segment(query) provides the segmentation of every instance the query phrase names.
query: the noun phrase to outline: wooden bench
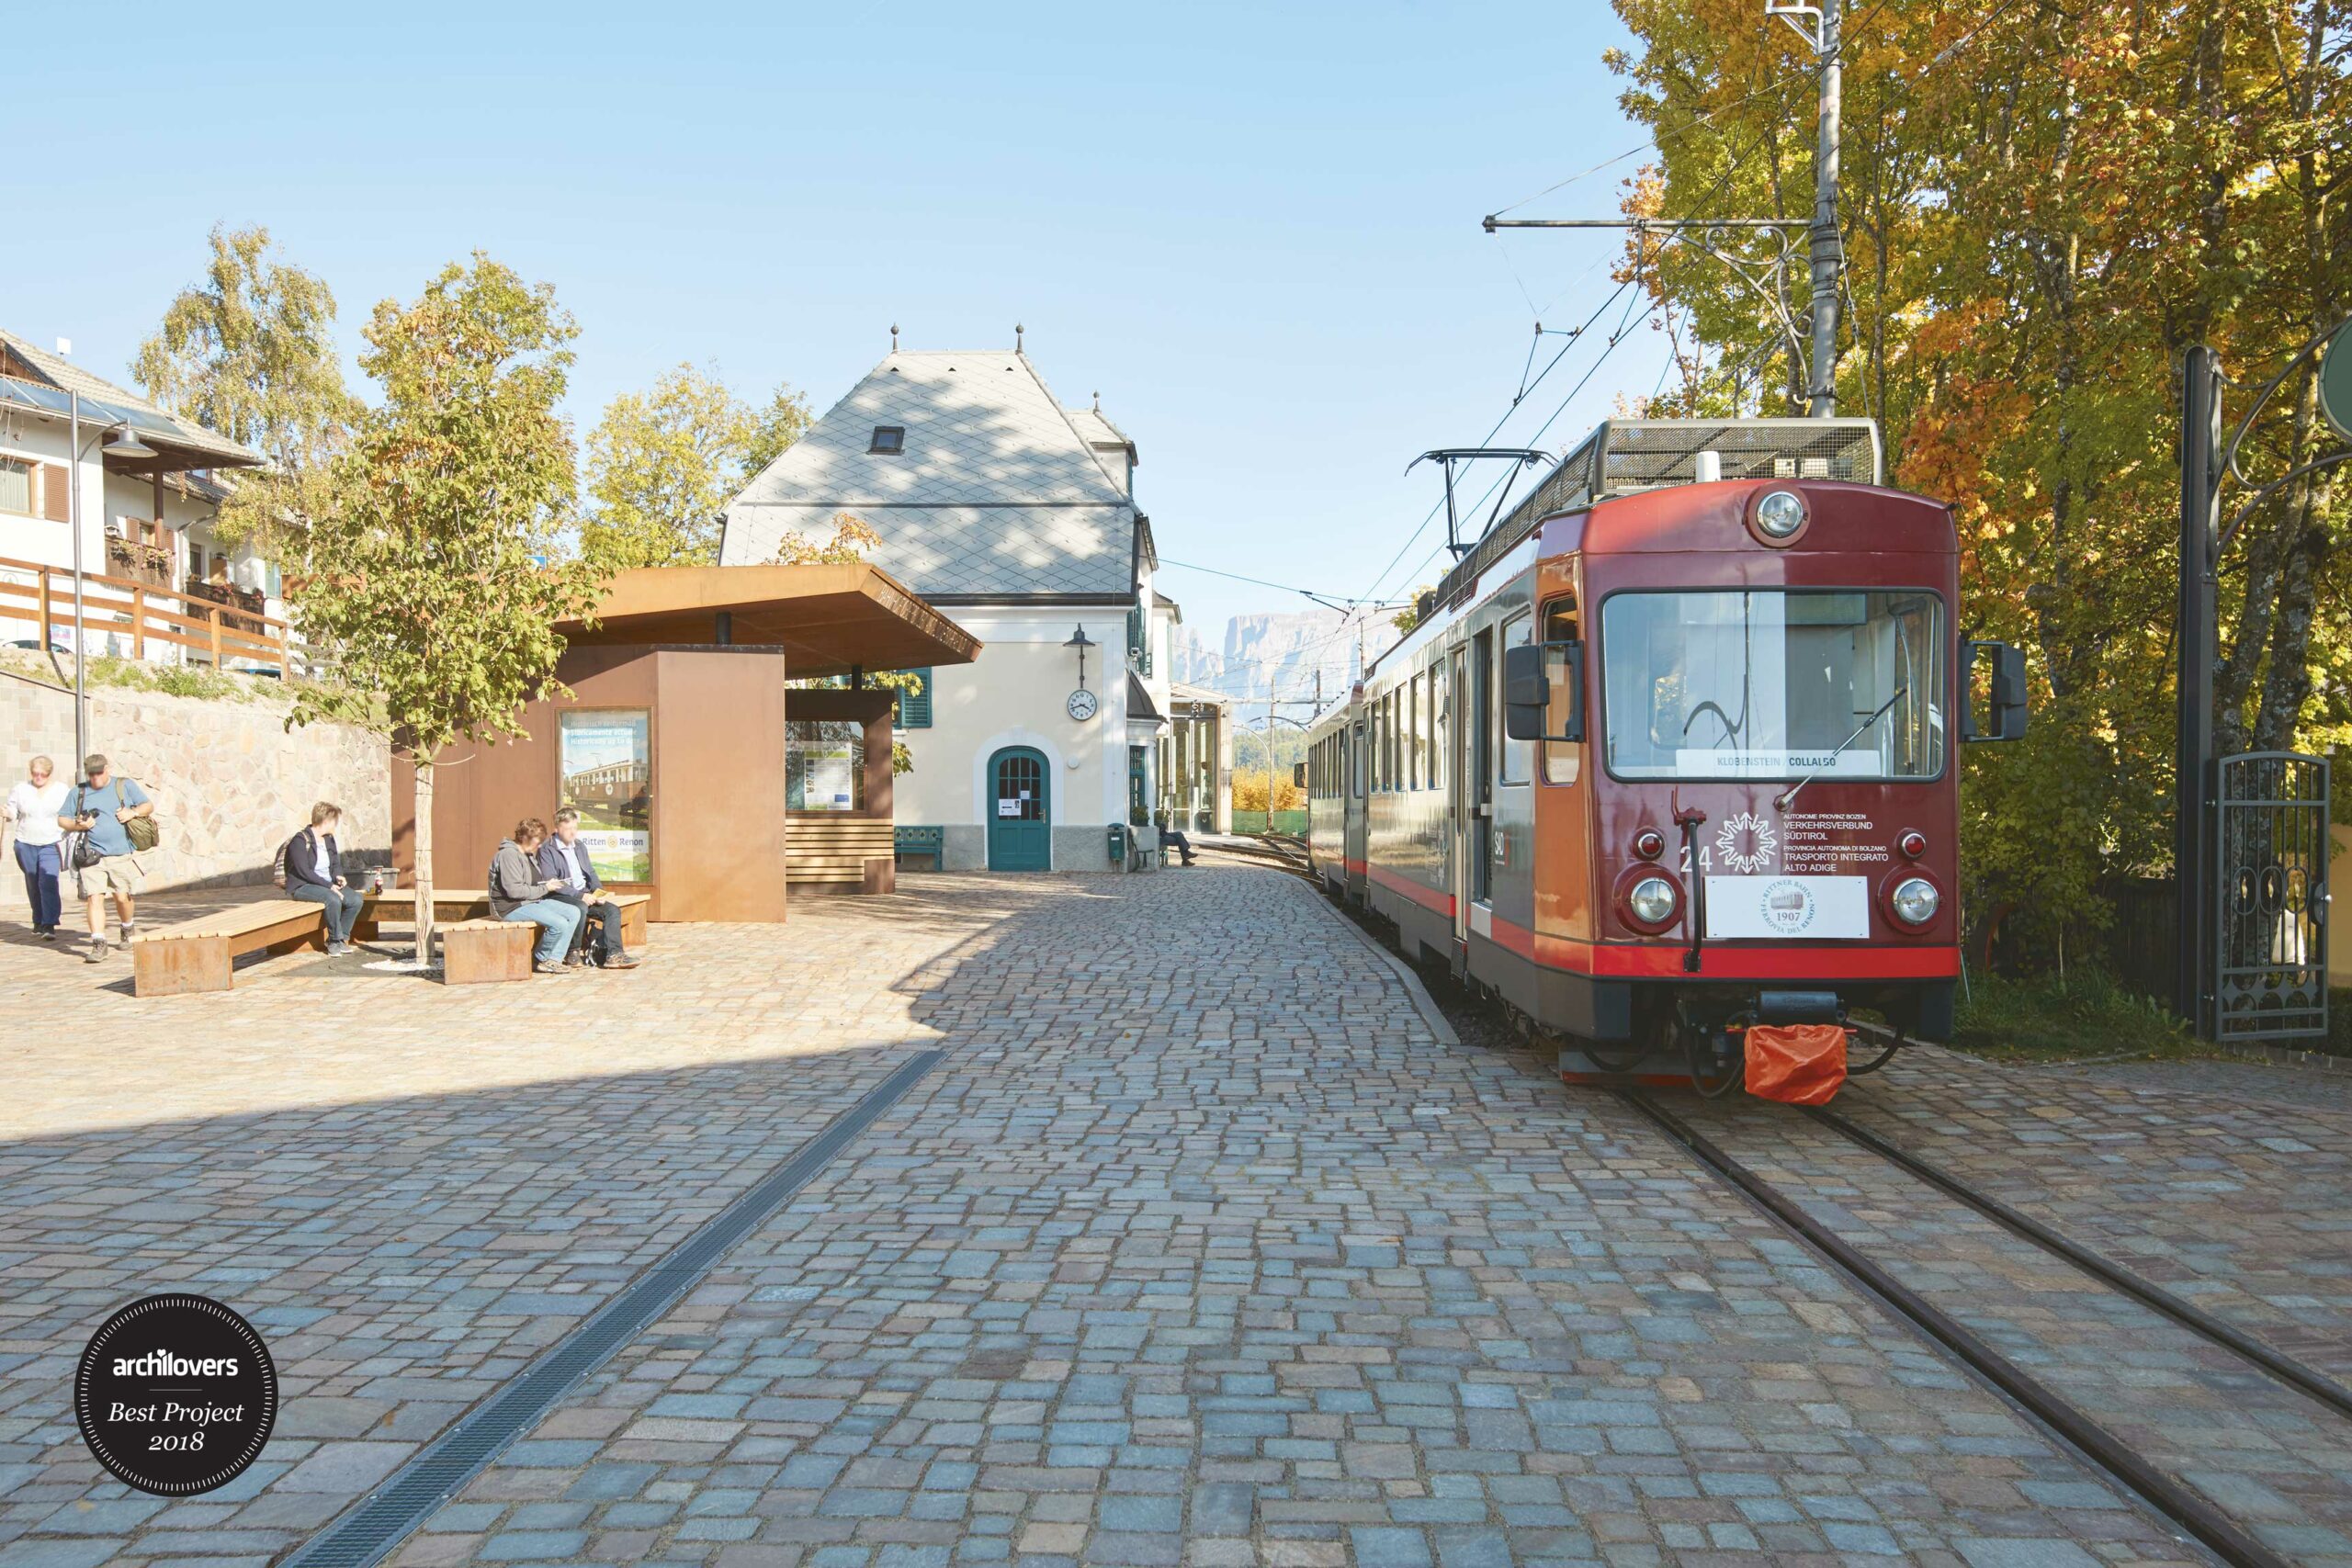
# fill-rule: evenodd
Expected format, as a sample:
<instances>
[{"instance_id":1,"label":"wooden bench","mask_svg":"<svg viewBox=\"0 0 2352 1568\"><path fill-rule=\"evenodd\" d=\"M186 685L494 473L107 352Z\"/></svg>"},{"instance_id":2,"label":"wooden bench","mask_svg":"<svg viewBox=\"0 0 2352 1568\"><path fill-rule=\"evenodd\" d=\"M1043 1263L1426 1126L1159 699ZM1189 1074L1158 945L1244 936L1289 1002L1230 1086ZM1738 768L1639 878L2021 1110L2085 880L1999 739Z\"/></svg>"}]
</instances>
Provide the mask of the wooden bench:
<instances>
[{"instance_id":1,"label":"wooden bench","mask_svg":"<svg viewBox=\"0 0 2352 1568\"><path fill-rule=\"evenodd\" d=\"M443 942L444 983L451 986L528 979L533 973L533 949L542 928L533 922L484 919L461 919L437 927Z\"/></svg>"},{"instance_id":2,"label":"wooden bench","mask_svg":"<svg viewBox=\"0 0 2352 1568\"><path fill-rule=\"evenodd\" d=\"M153 931L134 933L131 942L135 996L147 997L231 990L234 958L254 952L279 953L305 946L324 951L325 938L322 906L304 899L271 898L233 907Z\"/></svg>"},{"instance_id":3,"label":"wooden bench","mask_svg":"<svg viewBox=\"0 0 2352 1568\"><path fill-rule=\"evenodd\" d=\"M380 920L404 921L413 918L413 890L395 888L380 894L368 893L353 931L354 940L374 940ZM486 889L435 888L432 893L436 926L464 921L487 920L492 918ZM647 945L650 897L650 893L608 891L594 896L597 901L610 901L621 909L623 944L633 950Z\"/></svg>"},{"instance_id":4,"label":"wooden bench","mask_svg":"<svg viewBox=\"0 0 2352 1568\"><path fill-rule=\"evenodd\" d=\"M888 893L895 889L894 827L888 819L796 813L788 818L786 833L786 879L788 886L836 892Z\"/></svg>"}]
</instances>

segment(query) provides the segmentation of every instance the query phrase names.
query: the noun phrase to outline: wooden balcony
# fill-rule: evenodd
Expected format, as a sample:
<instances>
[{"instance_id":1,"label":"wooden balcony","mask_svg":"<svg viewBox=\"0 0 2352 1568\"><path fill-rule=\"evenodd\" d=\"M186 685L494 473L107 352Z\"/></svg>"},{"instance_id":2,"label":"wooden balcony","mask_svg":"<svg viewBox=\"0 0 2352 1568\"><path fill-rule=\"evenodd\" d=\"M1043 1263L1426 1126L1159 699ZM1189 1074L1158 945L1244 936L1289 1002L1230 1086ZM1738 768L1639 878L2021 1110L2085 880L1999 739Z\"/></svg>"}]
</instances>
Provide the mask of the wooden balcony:
<instances>
[{"instance_id":1,"label":"wooden balcony","mask_svg":"<svg viewBox=\"0 0 2352 1568\"><path fill-rule=\"evenodd\" d=\"M79 623L85 649L103 652L110 641L129 657L142 661L177 648L186 662L289 677L290 637L287 622L260 613L263 598L216 584L193 584L184 591L126 577L85 573L83 578L83 610ZM65 569L0 557L0 645L19 641L44 649L61 642L60 632L76 626L74 576Z\"/></svg>"},{"instance_id":2,"label":"wooden balcony","mask_svg":"<svg viewBox=\"0 0 2352 1568\"><path fill-rule=\"evenodd\" d=\"M156 546L109 535L107 539L107 576L154 589L170 590L174 584L174 551L167 546Z\"/></svg>"}]
</instances>

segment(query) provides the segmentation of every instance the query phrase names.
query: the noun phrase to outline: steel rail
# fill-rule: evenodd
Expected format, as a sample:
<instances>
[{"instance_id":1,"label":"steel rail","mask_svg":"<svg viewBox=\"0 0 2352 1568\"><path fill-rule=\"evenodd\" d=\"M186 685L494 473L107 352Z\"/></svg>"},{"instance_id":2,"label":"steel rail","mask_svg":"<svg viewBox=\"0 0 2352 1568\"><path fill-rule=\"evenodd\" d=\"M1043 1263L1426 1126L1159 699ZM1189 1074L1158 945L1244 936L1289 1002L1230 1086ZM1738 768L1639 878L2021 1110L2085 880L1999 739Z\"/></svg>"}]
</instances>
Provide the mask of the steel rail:
<instances>
[{"instance_id":1,"label":"steel rail","mask_svg":"<svg viewBox=\"0 0 2352 1568\"><path fill-rule=\"evenodd\" d=\"M2092 1275L2201 1337L2233 1352L2343 1416L2352 1419L2352 1392L2313 1368L2224 1323L2033 1218L1972 1188L1958 1178L1825 1107L1803 1107L1812 1118L2016 1234Z\"/></svg>"},{"instance_id":2,"label":"steel rail","mask_svg":"<svg viewBox=\"0 0 2352 1568\"><path fill-rule=\"evenodd\" d=\"M2198 1494L2151 1466L2104 1426L1994 1349L1980 1337L1898 1280L1736 1159L1638 1089L1616 1089L1614 1094L1693 1154L1720 1178L1826 1258L1894 1312L1940 1345L2160 1513L2183 1528L2233 1568L2287 1568L2289 1560L2255 1540Z\"/></svg>"}]
</instances>

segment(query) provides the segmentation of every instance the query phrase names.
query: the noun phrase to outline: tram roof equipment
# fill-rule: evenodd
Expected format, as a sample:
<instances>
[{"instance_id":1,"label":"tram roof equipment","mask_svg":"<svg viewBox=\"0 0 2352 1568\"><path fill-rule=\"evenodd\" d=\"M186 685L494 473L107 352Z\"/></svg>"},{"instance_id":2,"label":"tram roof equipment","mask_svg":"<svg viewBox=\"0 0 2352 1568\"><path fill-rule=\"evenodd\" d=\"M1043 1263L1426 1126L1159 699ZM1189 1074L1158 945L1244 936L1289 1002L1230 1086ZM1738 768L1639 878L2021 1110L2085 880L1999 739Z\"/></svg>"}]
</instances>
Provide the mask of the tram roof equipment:
<instances>
[{"instance_id":1,"label":"tram roof equipment","mask_svg":"<svg viewBox=\"0 0 2352 1568\"><path fill-rule=\"evenodd\" d=\"M1777 418L1770 419L1614 419L1603 422L1565 457L1510 514L1492 526L1443 579L1434 596L1440 604L1452 603L1494 562L1528 536L1544 518L1609 499L1697 480L1700 454L1714 453L1724 480L1782 478L1880 484L1883 477L1883 441L1876 420L1866 418Z\"/></svg>"}]
</instances>

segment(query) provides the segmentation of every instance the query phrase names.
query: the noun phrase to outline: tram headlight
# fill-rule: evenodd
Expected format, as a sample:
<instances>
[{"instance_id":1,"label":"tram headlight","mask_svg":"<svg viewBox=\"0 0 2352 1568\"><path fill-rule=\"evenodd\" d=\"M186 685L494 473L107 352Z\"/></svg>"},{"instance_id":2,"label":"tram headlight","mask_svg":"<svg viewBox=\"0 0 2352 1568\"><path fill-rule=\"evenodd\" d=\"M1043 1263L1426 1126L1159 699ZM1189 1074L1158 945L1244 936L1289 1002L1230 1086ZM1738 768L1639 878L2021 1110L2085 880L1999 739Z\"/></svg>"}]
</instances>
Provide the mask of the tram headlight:
<instances>
[{"instance_id":1,"label":"tram headlight","mask_svg":"<svg viewBox=\"0 0 2352 1568\"><path fill-rule=\"evenodd\" d=\"M1664 877L1652 875L1636 882L1627 894L1627 906L1638 919L1648 924L1662 924L1672 917L1677 907L1678 896L1674 886Z\"/></svg>"},{"instance_id":2,"label":"tram headlight","mask_svg":"<svg viewBox=\"0 0 2352 1568\"><path fill-rule=\"evenodd\" d=\"M1896 918L1909 925L1922 927L1933 919L1939 907L1940 895L1934 884L1922 877L1911 877L1901 882L1893 891L1889 902Z\"/></svg>"},{"instance_id":3,"label":"tram headlight","mask_svg":"<svg viewBox=\"0 0 2352 1568\"><path fill-rule=\"evenodd\" d=\"M1783 540L1790 538L1804 526L1807 516L1805 502L1800 495L1792 491L1774 491L1759 498L1755 510L1756 525L1760 531L1773 539Z\"/></svg>"}]
</instances>

